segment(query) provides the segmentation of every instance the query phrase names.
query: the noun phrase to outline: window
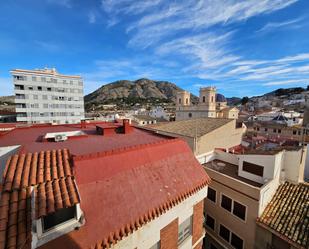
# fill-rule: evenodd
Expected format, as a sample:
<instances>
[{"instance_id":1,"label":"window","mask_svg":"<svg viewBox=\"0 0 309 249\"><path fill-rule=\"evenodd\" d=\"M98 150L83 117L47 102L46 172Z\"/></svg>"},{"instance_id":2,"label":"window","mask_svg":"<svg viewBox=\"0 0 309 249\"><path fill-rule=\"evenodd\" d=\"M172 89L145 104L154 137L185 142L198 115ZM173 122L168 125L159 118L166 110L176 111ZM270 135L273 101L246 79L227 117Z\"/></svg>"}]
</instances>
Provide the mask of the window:
<instances>
[{"instance_id":1,"label":"window","mask_svg":"<svg viewBox=\"0 0 309 249\"><path fill-rule=\"evenodd\" d=\"M213 189L209 187L208 188L207 198L212 201L216 203L216 191Z\"/></svg>"},{"instance_id":2,"label":"window","mask_svg":"<svg viewBox=\"0 0 309 249\"><path fill-rule=\"evenodd\" d=\"M38 91L42 91L42 87L40 86L38 86Z\"/></svg>"},{"instance_id":3,"label":"window","mask_svg":"<svg viewBox=\"0 0 309 249\"><path fill-rule=\"evenodd\" d=\"M281 133L281 129L278 129L278 133Z\"/></svg>"},{"instance_id":4,"label":"window","mask_svg":"<svg viewBox=\"0 0 309 249\"><path fill-rule=\"evenodd\" d=\"M204 95L203 98L203 103L205 103L206 99Z\"/></svg>"},{"instance_id":5,"label":"window","mask_svg":"<svg viewBox=\"0 0 309 249\"><path fill-rule=\"evenodd\" d=\"M188 104L188 98L186 98L186 104Z\"/></svg>"},{"instance_id":6,"label":"window","mask_svg":"<svg viewBox=\"0 0 309 249\"><path fill-rule=\"evenodd\" d=\"M191 235L192 231L192 216L179 225L178 232L178 245L182 244L186 239L187 238Z\"/></svg>"},{"instance_id":7,"label":"window","mask_svg":"<svg viewBox=\"0 0 309 249\"><path fill-rule=\"evenodd\" d=\"M236 249L243 249L243 240L233 233L232 232L231 241L231 245Z\"/></svg>"},{"instance_id":8,"label":"window","mask_svg":"<svg viewBox=\"0 0 309 249\"><path fill-rule=\"evenodd\" d=\"M264 131L267 132L268 130L268 128L265 128Z\"/></svg>"},{"instance_id":9,"label":"window","mask_svg":"<svg viewBox=\"0 0 309 249\"><path fill-rule=\"evenodd\" d=\"M45 100L49 99L48 98L48 96L46 95L42 95L42 99Z\"/></svg>"},{"instance_id":10,"label":"window","mask_svg":"<svg viewBox=\"0 0 309 249\"><path fill-rule=\"evenodd\" d=\"M179 98L179 104L181 104L181 98Z\"/></svg>"},{"instance_id":11,"label":"window","mask_svg":"<svg viewBox=\"0 0 309 249\"><path fill-rule=\"evenodd\" d=\"M257 131L260 131L260 129L261 128L257 127Z\"/></svg>"},{"instance_id":12,"label":"window","mask_svg":"<svg viewBox=\"0 0 309 249\"><path fill-rule=\"evenodd\" d=\"M214 102L214 96L211 97L211 102Z\"/></svg>"},{"instance_id":13,"label":"window","mask_svg":"<svg viewBox=\"0 0 309 249\"><path fill-rule=\"evenodd\" d=\"M32 76L32 81L36 81L37 79L37 77L36 76Z\"/></svg>"},{"instance_id":14,"label":"window","mask_svg":"<svg viewBox=\"0 0 309 249\"><path fill-rule=\"evenodd\" d=\"M228 242L230 242L230 231L224 226L220 224L220 229L219 233L220 237L221 237Z\"/></svg>"},{"instance_id":15,"label":"window","mask_svg":"<svg viewBox=\"0 0 309 249\"><path fill-rule=\"evenodd\" d=\"M214 218L210 217L212 216L206 215L206 226L207 226L213 230L215 229L215 222Z\"/></svg>"},{"instance_id":16,"label":"window","mask_svg":"<svg viewBox=\"0 0 309 249\"><path fill-rule=\"evenodd\" d=\"M41 81L44 82L46 82L46 78L45 77L41 77Z\"/></svg>"},{"instance_id":17,"label":"window","mask_svg":"<svg viewBox=\"0 0 309 249\"><path fill-rule=\"evenodd\" d=\"M224 195L222 195L221 202L221 207L225 209L230 212L231 212L232 208L232 199L231 199L228 197Z\"/></svg>"},{"instance_id":18,"label":"window","mask_svg":"<svg viewBox=\"0 0 309 249\"><path fill-rule=\"evenodd\" d=\"M251 163L244 161L243 164L243 171L263 177L263 175L264 167Z\"/></svg>"},{"instance_id":19,"label":"window","mask_svg":"<svg viewBox=\"0 0 309 249\"><path fill-rule=\"evenodd\" d=\"M301 135L301 131L299 129L298 134L299 135Z\"/></svg>"},{"instance_id":20,"label":"window","mask_svg":"<svg viewBox=\"0 0 309 249\"><path fill-rule=\"evenodd\" d=\"M38 95L33 95L33 99L36 100L38 99Z\"/></svg>"},{"instance_id":21,"label":"window","mask_svg":"<svg viewBox=\"0 0 309 249\"><path fill-rule=\"evenodd\" d=\"M296 135L297 133L297 131L295 130L293 130L293 135Z\"/></svg>"},{"instance_id":22,"label":"window","mask_svg":"<svg viewBox=\"0 0 309 249\"><path fill-rule=\"evenodd\" d=\"M34 87L30 86L29 85L28 90L33 90L33 88Z\"/></svg>"},{"instance_id":23,"label":"window","mask_svg":"<svg viewBox=\"0 0 309 249\"><path fill-rule=\"evenodd\" d=\"M275 134L277 130L275 129L273 129L273 131Z\"/></svg>"},{"instance_id":24,"label":"window","mask_svg":"<svg viewBox=\"0 0 309 249\"><path fill-rule=\"evenodd\" d=\"M49 87L48 86L47 91L51 91L51 88Z\"/></svg>"},{"instance_id":25,"label":"window","mask_svg":"<svg viewBox=\"0 0 309 249\"><path fill-rule=\"evenodd\" d=\"M241 204L236 201L234 201L233 210L233 214L238 217L242 219L243 220L245 220L246 214L246 208L245 206Z\"/></svg>"},{"instance_id":26,"label":"window","mask_svg":"<svg viewBox=\"0 0 309 249\"><path fill-rule=\"evenodd\" d=\"M190 119L192 117L192 113L189 113L188 116Z\"/></svg>"},{"instance_id":27,"label":"window","mask_svg":"<svg viewBox=\"0 0 309 249\"><path fill-rule=\"evenodd\" d=\"M16 85L15 83L15 89L18 90L24 90L24 85Z\"/></svg>"}]
</instances>

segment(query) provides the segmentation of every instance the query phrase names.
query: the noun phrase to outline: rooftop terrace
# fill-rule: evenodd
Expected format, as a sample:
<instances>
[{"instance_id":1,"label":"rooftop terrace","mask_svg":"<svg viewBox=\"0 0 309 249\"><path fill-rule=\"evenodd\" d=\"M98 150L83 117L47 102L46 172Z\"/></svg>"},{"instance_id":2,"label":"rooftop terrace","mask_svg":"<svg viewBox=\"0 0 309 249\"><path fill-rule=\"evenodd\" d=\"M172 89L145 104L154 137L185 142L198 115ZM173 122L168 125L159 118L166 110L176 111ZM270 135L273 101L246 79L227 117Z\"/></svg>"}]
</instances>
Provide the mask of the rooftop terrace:
<instances>
[{"instance_id":1,"label":"rooftop terrace","mask_svg":"<svg viewBox=\"0 0 309 249\"><path fill-rule=\"evenodd\" d=\"M216 171L222 174L226 175L235 179L243 182L250 185L255 187L259 187L259 188L263 186L263 184L250 180L247 179L243 177L238 176L238 165L233 164L223 161L216 159L214 160L203 164L204 169L207 171L208 168Z\"/></svg>"},{"instance_id":2,"label":"rooftop terrace","mask_svg":"<svg viewBox=\"0 0 309 249\"><path fill-rule=\"evenodd\" d=\"M66 148L74 155L80 155L105 151L108 151L121 148L153 143L169 139L168 137L159 135L149 131L147 131L132 127L132 131L126 134L121 133L117 133L107 136L103 136L102 134L98 134L96 127L98 125L105 127L109 124L108 123L99 123L93 123L85 124L82 129L81 125L40 125L25 127L19 127L0 135L0 147L3 147L17 145L21 145L21 152L35 152L45 150L61 149ZM66 141L56 142L47 141L44 138L48 133L75 132L81 131L84 135L83 136L69 137ZM112 124L110 125L117 126L116 124ZM122 124L118 124L119 127Z\"/></svg>"}]
</instances>

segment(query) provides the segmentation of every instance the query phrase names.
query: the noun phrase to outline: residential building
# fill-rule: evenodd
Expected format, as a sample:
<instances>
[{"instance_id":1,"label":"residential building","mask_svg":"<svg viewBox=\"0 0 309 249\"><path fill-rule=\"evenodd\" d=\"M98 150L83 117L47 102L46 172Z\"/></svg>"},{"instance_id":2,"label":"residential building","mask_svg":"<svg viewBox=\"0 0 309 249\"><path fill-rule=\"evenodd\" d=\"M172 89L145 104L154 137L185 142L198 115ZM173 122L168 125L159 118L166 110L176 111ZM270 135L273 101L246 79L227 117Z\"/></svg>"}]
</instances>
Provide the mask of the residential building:
<instances>
[{"instance_id":1,"label":"residential building","mask_svg":"<svg viewBox=\"0 0 309 249\"><path fill-rule=\"evenodd\" d=\"M240 144L243 136L246 130L246 126L241 123L237 123L235 119L211 118L201 118L197 119L192 119L172 122L162 123L154 125L148 126L147 129L154 130L159 134L182 138L182 139L186 141L195 155L201 163L205 162L206 156L216 148L229 148Z\"/></svg>"},{"instance_id":2,"label":"residential building","mask_svg":"<svg viewBox=\"0 0 309 249\"><path fill-rule=\"evenodd\" d=\"M306 152L304 147L296 145L290 146L277 144L272 141L266 140L254 149L250 146L246 147L242 145L227 149L217 149L212 153L207 156L207 161L203 164L206 172L211 177L212 181L209 186L207 199L205 199L206 235L204 243L206 248L225 248L248 249L255 248L259 241L257 234L257 226L256 221L263 213L266 207L270 202L275 194L280 184L286 181L297 184L304 181L304 171Z\"/></svg>"},{"instance_id":3,"label":"residential building","mask_svg":"<svg viewBox=\"0 0 309 249\"><path fill-rule=\"evenodd\" d=\"M124 119L123 123L94 122L90 123L54 125L31 125L27 127L17 127L0 136L0 145L10 153L1 178L0 221L0 248L98 248L125 249L129 248L146 249L150 248L175 249L201 249L204 235L203 222L204 199L207 195L207 189L210 179L196 159L188 145L184 141L130 126L129 121ZM7 146L18 145L14 151Z\"/></svg>"},{"instance_id":4,"label":"residential building","mask_svg":"<svg viewBox=\"0 0 309 249\"><path fill-rule=\"evenodd\" d=\"M164 120L169 121L170 117L170 113L169 113L161 106L155 106L154 108L153 106L149 112L149 116L154 117L152 118L157 118L166 119Z\"/></svg>"},{"instance_id":5,"label":"residential building","mask_svg":"<svg viewBox=\"0 0 309 249\"><path fill-rule=\"evenodd\" d=\"M163 118L159 117L153 117L149 115L145 115L139 114L137 115L133 115L132 117L132 121L136 123L137 125L141 126L155 124L158 122L166 122L168 121Z\"/></svg>"},{"instance_id":6,"label":"residential building","mask_svg":"<svg viewBox=\"0 0 309 249\"><path fill-rule=\"evenodd\" d=\"M16 112L4 110L0 110L0 123L12 123L16 122Z\"/></svg>"},{"instance_id":7,"label":"residential building","mask_svg":"<svg viewBox=\"0 0 309 249\"><path fill-rule=\"evenodd\" d=\"M186 91L180 91L177 93L176 112L176 121L191 119L198 118L224 118L237 119L239 111L236 107L227 107L227 101L224 96L220 94L216 94L216 87L205 87L200 89L200 93L199 100L198 104L194 105L191 102L190 97L190 93Z\"/></svg>"},{"instance_id":8,"label":"residential building","mask_svg":"<svg viewBox=\"0 0 309 249\"><path fill-rule=\"evenodd\" d=\"M58 124L71 123L79 123L84 117L83 83L81 76L74 76L64 75L57 72L56 69L46 69L27 70L17 69L11 71L14 87L17 118L17 122L38 123L54 123Z\"/></svg>"},{"instance_id":9,"label":"residential building","mask_svg":"<svg viewBox=\"0 0 309 249\"><path fill-rule=\"evenodd\" d=\"M284 184L280 185L273 198L257 221L256 248L261 249L267 248L268 249L305 249L309 248L309 210L308 206L309 192L309 183L302 183L296 184L285 182Z\"/></svg>"}]
</instances>

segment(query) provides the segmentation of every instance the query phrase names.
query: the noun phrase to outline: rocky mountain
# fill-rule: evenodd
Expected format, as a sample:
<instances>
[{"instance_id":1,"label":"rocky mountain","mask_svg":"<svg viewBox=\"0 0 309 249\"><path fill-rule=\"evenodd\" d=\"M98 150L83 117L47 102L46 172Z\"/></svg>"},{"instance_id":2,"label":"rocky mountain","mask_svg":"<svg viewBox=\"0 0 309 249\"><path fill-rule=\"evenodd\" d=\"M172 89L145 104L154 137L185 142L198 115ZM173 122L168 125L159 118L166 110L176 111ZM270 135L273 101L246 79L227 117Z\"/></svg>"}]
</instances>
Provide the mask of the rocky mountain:
<instances>
[{"instance_id":1,"label":"rocky mountain","mask_svg":"<svg viewBox=\"0 0 309 249\"><path fill-rule=\"evenodd\" d=\"M182 89L173 83L165 81L157 81L143 78L133 81L125 80L121 80L117 81L104 85L95 91L85 96L85 103L87 104L98 103L102 104L106 103L116 102L120 100L127 102L132 100L137 102L145 100L153 100L151 101L161 100L165 102L171 102L171 103L176 101L176 93ZM191 94L192 101L196 101L197 97Z\"/></svg>"},{"instance_id":2,"label":"rocky mountain","mask_svg":"<svg viewBox=\"0 0 309 249\"><path fill-rule=\"evenodd\" d=\"M14 104L14 102L15 96L0 96L0 103L3 104L5 103L9 105Z\"/></svg>"}]
</instances>

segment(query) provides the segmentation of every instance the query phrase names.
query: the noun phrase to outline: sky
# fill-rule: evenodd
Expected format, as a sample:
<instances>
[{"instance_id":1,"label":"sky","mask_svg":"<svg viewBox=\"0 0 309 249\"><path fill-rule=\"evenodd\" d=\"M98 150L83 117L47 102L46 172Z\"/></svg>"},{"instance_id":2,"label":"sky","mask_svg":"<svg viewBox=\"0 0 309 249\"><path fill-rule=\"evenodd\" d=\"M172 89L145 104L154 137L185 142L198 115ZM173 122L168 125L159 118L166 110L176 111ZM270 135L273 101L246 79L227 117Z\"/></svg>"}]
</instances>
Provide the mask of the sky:
<instances>
[{"instance_id":1,"label":"sky","mask_svg":"<svg viewBox=\"0 0 309 249\"><path fill-rule=\"evenodd\" d=\"M274 89L309 85L309 0L125 0L15 0L13 1L0 1L0 95L13 95L13 86L9 71L16 68L25 69L55 67L60 73L81 75L84 80L86 94L109 82L123 79L134 80L141 78L170 81L182 88L197 94L200 87L212 85L217 87L218 91L228 97L261 95Z\"/></svg>"}]
</instances>

